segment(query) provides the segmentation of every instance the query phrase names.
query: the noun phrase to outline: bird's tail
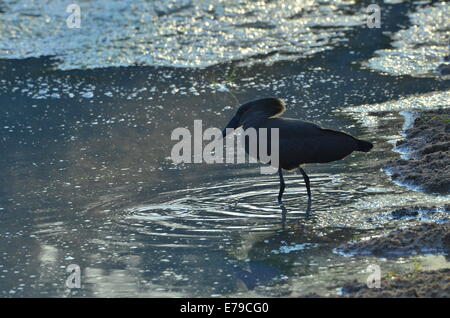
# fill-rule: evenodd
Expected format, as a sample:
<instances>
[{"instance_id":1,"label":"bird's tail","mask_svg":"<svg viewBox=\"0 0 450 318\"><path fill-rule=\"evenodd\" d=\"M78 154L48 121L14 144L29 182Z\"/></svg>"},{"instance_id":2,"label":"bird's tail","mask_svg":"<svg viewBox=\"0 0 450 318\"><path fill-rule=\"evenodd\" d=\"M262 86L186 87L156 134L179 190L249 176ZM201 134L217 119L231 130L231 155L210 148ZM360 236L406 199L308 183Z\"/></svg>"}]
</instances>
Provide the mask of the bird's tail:
<instances>
[{"instance_id":1,"label":"bird's tail","mask_svg":"<svg viewBox=\"0 0 450 318\"><path fill-rule=\"evenodd\" d=\"M359 151L366 152L370 151L373 147L373 144L367 141L357 139L357 146L356 150Z\"/></svg>"}]
</instances>

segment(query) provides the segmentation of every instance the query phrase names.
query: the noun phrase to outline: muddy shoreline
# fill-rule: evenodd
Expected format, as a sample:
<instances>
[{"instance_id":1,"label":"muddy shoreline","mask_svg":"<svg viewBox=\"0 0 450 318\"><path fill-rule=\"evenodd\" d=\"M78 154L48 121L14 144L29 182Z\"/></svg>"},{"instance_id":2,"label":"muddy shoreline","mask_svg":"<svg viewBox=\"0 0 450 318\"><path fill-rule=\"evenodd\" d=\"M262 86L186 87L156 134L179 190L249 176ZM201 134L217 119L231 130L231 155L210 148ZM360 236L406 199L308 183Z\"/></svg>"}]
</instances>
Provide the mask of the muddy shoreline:
<instances>
[{"instance_id":1,"label":"muddy shoreline","mask_svg":"<svg viewBox=\"0 0 450 318\"><path fill-rule=\"evenodd\" d=\"M342 291L345 297L353 298L354 297L373 298L377 297L386 298L396 297L409 298L446 298L450 296L450 269L442 269L433 271L414 272L406 276L401 276L389 279L389 277L382 278L379 289L375 288L368 288L366 284L355 281L343 287Z\"/></svg>"},{"instance_id":2,"label":"muddy shoreline","mask_svg":"<svg viewBox=\"0 0 450 318\"><path fill-rule=\"evenodd\" d=\"M343 253L354 255L368 255L370 254L379 256L394 255L406 255L422 253L437 252L448 252L450 249L450 221L443 224L426 223L408 228L395 230L386 235L373 238L364 241L352 242L346 244L339 249Z\"/></svg>"},{"instance_id":3,"label":"muddy shoreline","mask_svg":"<svg viewBox=\"0 0 450 318\"><path fill-rule=\"evenodd\" d=\"M430 111L421 112L415 119L412 127L406 131L406 139L397 142L396 148L404 154L402 158L389 162L384 169L391 174L392 180L407 185L418 188L423 191L433 193L446 194L450 194L450 158L449 154L450 144L450 109L439 109Z\"/></svg>"},{"instance_id":4,"label":"muddy shoreline","mask_svg":"<svg viewBox=\"0 0 450 318\"><path fill-rule=\"evenodd\" d=\"M444 253L446 256L450 250L450 221L442 224L436 223L426 223L408 228L395 230L386 235L356 242L350 242L339 248L342 253L366 255L370 254L381 257L399 257L413 254L438 253ZM441 298L446 297L450 297L450 268L437 270L423 271L416 269L406 275L394 275L391 273L383 273L381 279L381 286L379 289L373 288L368 288L366 283L355 280L342 286L342 291L343 297L380 297L384 298L389 297L437 297Z\"/></svg>"},{"instance_id":5,"label":"muddy shoreline","mask_svg":"<svg viewBox=\"0 0 450 318\"><path fill-rule=\"evenodd\" d=\"M387 164L383 169L391 174L392 180L402 184L414 187L421 191L435 193L442 195L450 194L450 158L449 154L450 136L450 109L439 109L420 112L415 119L411 128L405 130L405 139L396 143L396 149L403 153L402 157ZM450 249L450 220L442 223L428 222L417 225L394 230L384 235L346 243L337 248L336 252L351 255L373 255L381 257L396 257L429 253L443 253L447 256ZM365 282L352 281L342 287L343 297L443 297L450 297L450 269L426 271L416 270L406 275L382 275L381 289L369 288ZM391 215L392 219L415 218L421 213L450 213L450 206L446 205L439 207L420 207L414 206L392 210Z\"/></svg>"}]
</instances>

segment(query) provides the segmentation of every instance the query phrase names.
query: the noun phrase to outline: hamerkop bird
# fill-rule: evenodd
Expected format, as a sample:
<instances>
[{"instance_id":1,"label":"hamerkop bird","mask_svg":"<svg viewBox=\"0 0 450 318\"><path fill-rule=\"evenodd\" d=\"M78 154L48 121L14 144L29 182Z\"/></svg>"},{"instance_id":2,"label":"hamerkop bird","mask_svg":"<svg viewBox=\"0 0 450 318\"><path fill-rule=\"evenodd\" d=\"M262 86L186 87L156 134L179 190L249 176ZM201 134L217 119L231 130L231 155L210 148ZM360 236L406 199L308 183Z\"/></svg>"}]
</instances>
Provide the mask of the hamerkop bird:
<instances>
[{"instance_id":1,"label":"hamerkop bird","mask_svg":"<svg viewBox=\"0 0 450 318\"><path fill-rule=\"evenodd\" d=\"M285 189L285 184L283 176L282 169L289 170L298 168L304 179L308 196L308 202L307 213L310 213L311 203L311 195L309 178L305 171L302 169L301 165L309 163L326 163L342 159L355 151L367 152L373 147L373 143L357 139L348 134L338 131L322 128L315 124L295 119L279 117L284 113L286 108L281 100L277 98L265 98L249 102L240 106L233 118L230 121L223 131L223 137L227 136L227 128L235 129L242 126L244 130L251 127L256 129L258 133L260 128L267 128L268 134L267 140L270 140L270 128L279 128L279 159L278 172L280 179L280 188L278 198L279 204L282 204L282 196ZM257 133L258 143L262 142ZM246 141L246 150L248 153L248 146ZM270 143L266 148L270 148Z\"/></svg>"}]
</instances>

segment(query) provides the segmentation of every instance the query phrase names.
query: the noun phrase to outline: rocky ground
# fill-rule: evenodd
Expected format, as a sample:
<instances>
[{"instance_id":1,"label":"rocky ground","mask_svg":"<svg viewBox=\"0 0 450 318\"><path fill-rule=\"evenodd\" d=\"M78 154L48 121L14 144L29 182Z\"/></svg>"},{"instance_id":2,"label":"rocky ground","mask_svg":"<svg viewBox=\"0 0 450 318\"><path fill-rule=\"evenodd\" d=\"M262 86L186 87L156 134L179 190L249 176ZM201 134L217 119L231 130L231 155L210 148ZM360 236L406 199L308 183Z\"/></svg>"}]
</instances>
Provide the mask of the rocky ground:
<instances>
[{"instance_id":1,"label":"rocky ground","mask_svg":"<svg viewBox=\"0 0 450 318\"><path fill-rule=\"evenodd\" d=\"M392 179L401 183L417 187L423 191L446 195L450 193L450 109L439 109L420 113L415 120L412 128L407 130L405 139L397 143L397 148L406 154L405 158L398 159L387 164L385 169L391 173ZM450 221L443 223L426 223L393 231L385 235L371 238L361 241L353 241L338 247L339 251L352 254L370 254L382 256L390 256L432 252L442 252L448 254L450 250ZM393 277L382 277L381 289L368 288L365 282L361 283L356 280L345 285L342 289L344 297L450 297L450 268L431 271L417 271L405 276ZM396 210L391 213L393 218L414 217L418 215L419 211L428 210L432 213L439 210L445 213L450 213L450 207L447 205L443 207L409 207Z\"/></svg>"},{"instance_id":2,"label":"rocky ground","mask_svg":"<svg viewBox=\"0 0 450 318\"><path fill-rule=\"evenodd\" d=\"M423 224L409 228L394 230L386 235L358 242L351 242L340 247L340 251L355 254L372 254L380 256L401 256L413 253L439 252L448 254L450 250L450 221L443 224L431 223ZM393 276L385 275L381 278L381 288L368 288L366 282L359 282L355 280L346 284L342 288L343 297L436 297L445 298L450 297L450 268L431 271L422 271L418 270L403 276L397 275Z\"/></svg>"},{"instance_id":3,"label":"rocky ground","mask_svg":"<svg viewBox=\"0 0 450 318\"><path fill-rule=\"evenodd\" d=\"M450 297L450 269L441 269L441 270L418 272L403 277L389 278L386 277L382 279L380 288L368 288L366 284L355 281L347 285L342 288L345 297L381 297L385 298L396 297L405 297L412 298L416 297L427 298L445 298Z\"/></svg>"},{"instance_id":4,"label":"rocky ground","mask_svg":"<svg viewBox=\"0 0 450 318\"><path fill-rule=\"evenodd\" d=\"M409 228L395 230L386 235L377 237L367 240L347 243L338 249L344 253L355 254L394 255L403 255L427 252L445 252L450 251L450 222L442 224L432 223L427 223Z\"/></svg>"},{"instance_id":5,"label":"rocky ground","mask_svg":"<svg viewBox=\"0 0 450 318\"><path fill-rule=\"evenodd\" d=\"M450 193L450 113L450 109L441 109L423 112L415 119L413 127L406 131L406 138L397 143L397 148L406 153L407 159L398 159L387 164L385 169L391 173L392 179L401 183L419 187L422 191L444 194Z\"/></svg>"}]
</instances>

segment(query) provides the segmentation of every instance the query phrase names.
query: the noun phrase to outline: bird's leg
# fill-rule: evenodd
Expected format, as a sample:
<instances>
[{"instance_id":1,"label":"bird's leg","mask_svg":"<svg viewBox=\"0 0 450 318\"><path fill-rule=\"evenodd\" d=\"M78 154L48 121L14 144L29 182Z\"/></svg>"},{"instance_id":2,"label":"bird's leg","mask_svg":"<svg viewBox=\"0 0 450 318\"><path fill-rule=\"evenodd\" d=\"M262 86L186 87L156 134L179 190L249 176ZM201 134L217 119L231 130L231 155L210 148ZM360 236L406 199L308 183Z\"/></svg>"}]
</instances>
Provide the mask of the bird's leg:
<instances>
[{"instance_id":1,"label":"bird's leg","mask_svg":"<svg viewBox=\"0 0 450 318\"><path fill-rule=\"evenodd\" d=\"M311 213L310 212L311 206L311 196L310 185L310 181L308 176L304 170L300 167L299 166L299 171L300 171L304 179L307 190L308 198L307 214Z\"/></svg>"},{"instance_id":2,"label":"bird's leg","mask_svg":"<svg viewBox=\"0 0 450 318\"><path fill-rule=\"evenodd\" d=\"M280 207L282 211L282 216L281 220L282 230L283 232L286 228L286 222L287 214L287 210L282 203L281 205L280 203Z\"/></svg>"},{"instance_id":3,"label":"bird's leg","mask_svg":"<svg viewBox=\"0 0 450 318\"><path fill-rule=\"evenodd\" d=\"M285 184L282 172L282 168L281 167L278 169L278 173L280 178L280 188L278 198L278 203L281 204L282 204L282 196L284 192L285 188Z\"/></svg>"}]
</instances>

